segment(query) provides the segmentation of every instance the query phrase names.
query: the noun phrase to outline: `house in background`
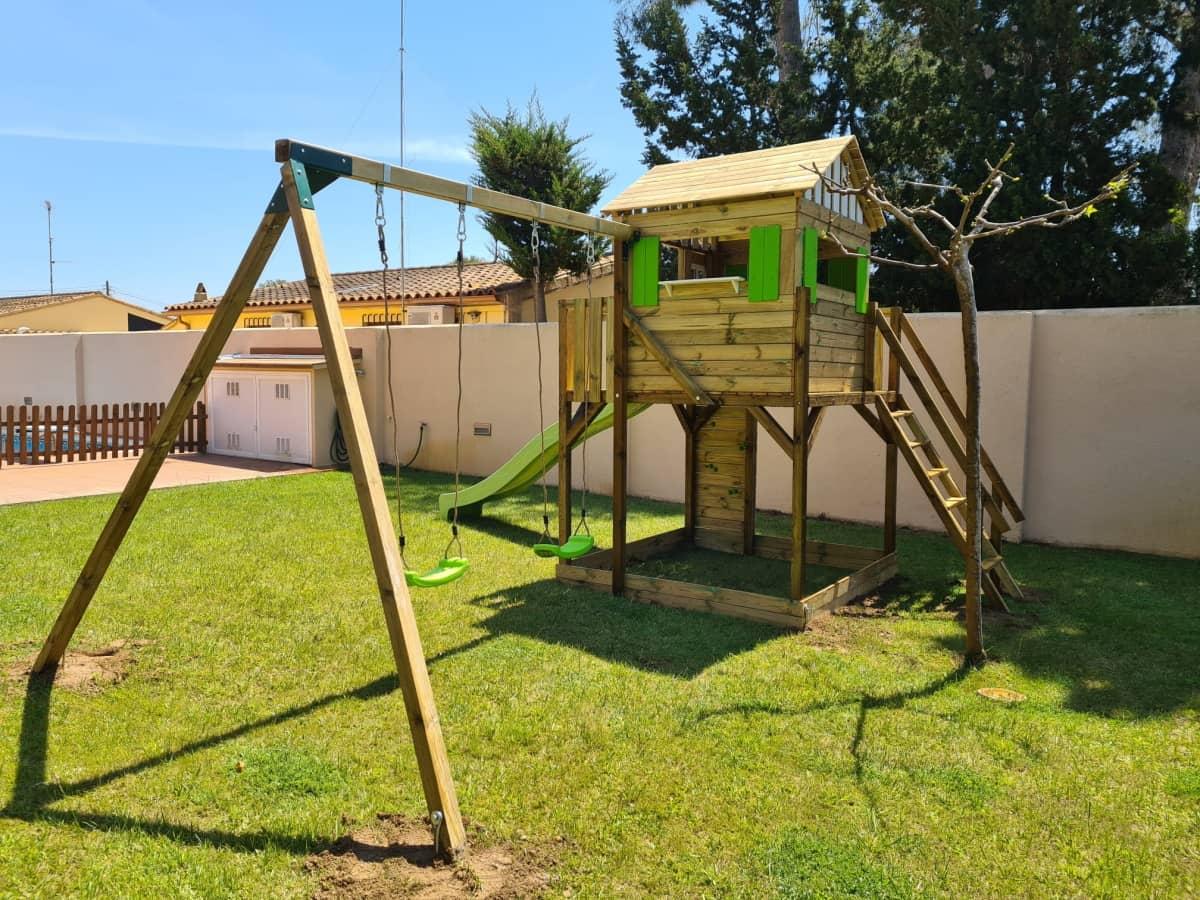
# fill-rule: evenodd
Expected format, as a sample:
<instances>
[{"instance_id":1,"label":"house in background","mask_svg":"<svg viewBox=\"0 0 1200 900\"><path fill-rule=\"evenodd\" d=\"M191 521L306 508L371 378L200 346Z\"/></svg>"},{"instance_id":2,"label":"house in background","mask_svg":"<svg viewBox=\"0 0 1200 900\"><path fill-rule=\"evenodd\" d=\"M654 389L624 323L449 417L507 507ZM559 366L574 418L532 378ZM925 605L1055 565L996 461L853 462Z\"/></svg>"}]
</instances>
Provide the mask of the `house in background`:
<instances>
[{"instance_id":1,"label":"house in background","mask_svg":"<svg viewBox=\"0 0 1200 900\"><path fill-rule=\"evenodd\" d=\"M496 324L519 320L519 309L510 314L510 295L524 284L523 279L505 263L471 263L464 266L463 300L459 303L457 267L453 265L407 268L402 281L400 270L388 269L386 288L387 306L385 310L384 274L381 269L332 275L343 323L347 326L383 326L386 318L394 325L452 324L460 320L467 324ZM317 325L305 281L269 282L254 289L238 322L238 328L308 327ZM211 320L220 298L209 296L201 282L192 301L169 306L167 312L179 318L173 329L205 329Z\"/></svg>"},{"instance_id":2,"label":"house in background","mask_svg":"<svg viewBox=\"0 0 1200 900\"><path fill-rule=\"evenodd\" d=\"M119 299L100 291L81 291L0 298L0 333L51 332L121 332L158 330L172 322L169 317Z\"/></svg>"}]
</instances>

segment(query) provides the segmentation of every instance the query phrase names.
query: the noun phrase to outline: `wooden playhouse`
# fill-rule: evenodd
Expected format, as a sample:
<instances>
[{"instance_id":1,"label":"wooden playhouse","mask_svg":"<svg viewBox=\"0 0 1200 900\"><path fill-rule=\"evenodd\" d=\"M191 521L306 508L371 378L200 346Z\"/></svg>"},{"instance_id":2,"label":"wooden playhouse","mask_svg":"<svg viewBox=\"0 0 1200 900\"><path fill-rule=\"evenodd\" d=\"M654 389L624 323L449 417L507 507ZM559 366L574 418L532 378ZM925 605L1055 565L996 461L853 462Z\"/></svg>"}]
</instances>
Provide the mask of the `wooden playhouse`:
<instances>
[{"instance_id":1,"label":"wooden playhouse","mask_svg":"<svg viewBox=\"0 0 1200 900\"><path fill-rule=\"evenodd\" d=\"M868 297L871 233L884 225L880 212L837 188L860 186L868 172L855 138L847 137L654 167L607 205L604 213L636 230L633 240L616 240L612 298L564 300L560 312L560 387L559 532L565 542L571 531L571 449L608 402L614 406L613 546L557 565L558 578L658 604L700 609L801 629L815 616L871 592L896 574L896 478L900 456L912 470L960 551L966 552L962 494L951 468L963 464L962 410L899 308L881 309ZM836 405L851 406L886 446L882 548L856 547L809 540L805 532L808 459L824 413ZM644 404L670 404L685 435L684 527L645 540L626 542L628 415ZM636 574L627 564L687 546L791 561L787 598ZM756 459L759 428L791 458L791 536L784 538L756 534ZM1024 516L985 452L985 503L990 539L985 541L984 590L993 604L1019 592L1000 555L1001 536ZM806 593L806 567L813 563L849 571L845 578ZM922 420L932 422L937 445Z\"/></svg>"}]
</instances>

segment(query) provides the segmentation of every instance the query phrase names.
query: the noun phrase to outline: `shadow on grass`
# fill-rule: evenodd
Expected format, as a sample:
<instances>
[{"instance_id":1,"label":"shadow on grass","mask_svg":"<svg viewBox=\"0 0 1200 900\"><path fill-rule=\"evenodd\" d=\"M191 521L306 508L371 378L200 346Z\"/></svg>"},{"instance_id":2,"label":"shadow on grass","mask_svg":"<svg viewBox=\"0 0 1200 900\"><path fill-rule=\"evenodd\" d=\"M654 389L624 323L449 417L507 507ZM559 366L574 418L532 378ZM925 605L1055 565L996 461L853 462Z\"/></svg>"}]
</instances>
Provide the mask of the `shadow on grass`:
<instances>
[{"instance_id":1,"label":"shadow on grass","mask_svg":"<svg viewBox=\"0 0 1200 900\"><path fill-rule=\"evenodd\" d=\"M472 603L493 611L492 615L476 624L491 636L519 635L551 644L568 646L622 665L679 678L693 678L715 664L787 634L779 629L746 621L643 604L605 593L545 580L477 598Z\"/></svg>"},{"instance_id":2,"label":"shadow on grass","mask_svg":"<svg viewBox=\"0 0 1200 900\"><path fill-rule=\"evenodd\" d=\"M204 843L218 848L249 852L277 849L298 855L308 853L319 842L277 832L261 831L237 833L179 825L160 820L146 820L113 814L51 809L55 801L82 795L127 776L131 776L271 726L301 717L346 699L369 700L388 695L398 689L398 679L393 673L356 688L331 694L122 767L75 782L46 783L46 766L49 738L49 714L54 684L49 673L30 676L23 705L16 774L12 795L0 812L0 817L28 822L41 822L109 831L133 832L167 838L189 844Z\"/></svg>"}]
</instances>

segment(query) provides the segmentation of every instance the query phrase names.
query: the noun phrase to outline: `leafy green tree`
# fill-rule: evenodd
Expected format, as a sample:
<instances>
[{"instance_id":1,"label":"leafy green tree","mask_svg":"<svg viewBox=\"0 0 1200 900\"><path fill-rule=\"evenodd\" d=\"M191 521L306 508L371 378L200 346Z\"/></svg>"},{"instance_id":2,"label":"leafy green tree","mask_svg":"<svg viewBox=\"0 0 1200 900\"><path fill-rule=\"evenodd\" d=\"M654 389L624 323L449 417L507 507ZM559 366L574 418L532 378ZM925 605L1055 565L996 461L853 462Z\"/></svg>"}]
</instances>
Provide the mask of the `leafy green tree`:
<instances>
[{"instance_id":1,"label":"leafy green tree","mask_svg":"<svg viewBox=\"0 0 1200 900\"><path fill-rule=\"evenodd\" d=\"M747 150L850 131L858 135L871 166L898 202L906 202L904 181L938 178L950 183L973 183L980 158L996 158L1011 143L1018 147L1009 170L1022 177L999 197L997 213L1015 219L1041 208L1045 197L1083 193L1131 163L1139 164L1136 184L1076 226L1072 241L1046 242L1036 228L980 248L974 258L981 309L1152 303L1190 272L1189 235L1177 226L1187 217L1200 146L1189 143L1200 122L1190 103L1200 104L1200 81L1187 66L1196 21L1186 0L1096 0L1083 6L1063 0L1015 4L1000 0L812 0L820 25L819 38L802 44L791 78L783 77L772 39L782 6L770 0L714 0L691 34L674 0L651 0L622 12L617 19L617 53L622 73L622 99L647 137L646 162ZM932 283L902 269L881 271L876 283L880 296L914 309L957 309L952 285ZM893 225L876 238L882 254L895 258L918 258L911 235ZM1175 147L1173 172L1159 141L1157 113L1178 130L1163 128L1162 143Z\"/></svg>"},{"instance_id":2,"label":"leafy green tree","mask_svg":"<svg viewBox=\"0 0 1200 900\"><path fill-rule=\"evenodd\" d=\"M710 0L695 35L690 34L680 8L688 4L660 0L632 6L618 15L615 31L618 60L622 77L621 98L647 137L643 161L649 165L665 162L681 153L694 156L746 151L824 136L834 122L819 100L815 61L788 45L788 72L781 72L775 18L778 0Z\"/></svg>"},{"instance_id":3,"label":"leafy green tree","mask_svg":"<svg viewBox=\"0 0 1200 900\"><path fill-rule=\"evenodd\" d=\"M579 150L586 136L570 137L567 119L556 121L548 120L535 96L522 115L509 106L503 115L496 115L482 109L470 115L471 153L480 170L472 180L477 185L582 212L591 211L610 182L612 176L596 167ZM546 321L545 286L561 269L583 273L587 264L587 236L561 228L542 225L539 229L539 268L535 278L535 262L531 246L532 222L485 212L480 219L488 233L503 248L504 260L523 277L533 279L535 316L538 321Z\"/></svg>"}]
</instances>

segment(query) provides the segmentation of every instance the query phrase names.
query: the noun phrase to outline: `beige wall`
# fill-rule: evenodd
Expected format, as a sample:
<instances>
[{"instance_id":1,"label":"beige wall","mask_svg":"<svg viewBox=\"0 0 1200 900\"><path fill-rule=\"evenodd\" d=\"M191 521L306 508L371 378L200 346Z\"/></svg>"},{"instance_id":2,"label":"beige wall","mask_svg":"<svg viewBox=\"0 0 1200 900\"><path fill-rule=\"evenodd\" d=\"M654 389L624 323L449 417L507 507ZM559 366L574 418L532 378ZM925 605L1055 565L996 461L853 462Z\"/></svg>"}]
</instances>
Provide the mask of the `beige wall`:
<instances>
[{"instance_id":1,"label":"beige wall","mask_svg":"<svg viewBox=\"0 0 1200 900\"><path fill-rule=\"evenodd\" d=\"M1200 557L1200 379L1194 374L1200 338L1200 307L1137 310L987 313L981 317L984 441L1029 517L1017 534L1033 540ZM0 336L0 406L32 396L38 404L167 399L200 333ZM464 330L462 469L468 475L486 475L538 431L535 330L533 324L476 327ZM399 414L399 456L406 461L415 449L420 422L430 425L417 467L450 472L454 453L456 327L393 329L392 361ZM850 408L830 409L811 458L810 513L877 523L882 509L883 445ZM630 430L630 483L633 494L673 500L682 499L683 438L668 407L656 407L633 421ZM382 329L348 329L352 345L364 347L364 398L381 458L395 460L384 378L386 359ZM954 390L962 396L961 339L957 315L913 315L913 323ZM788 461L768 437L760 433L759 503L763 509L788 509ZM246 351L252 346L317 345L315 329L235 331L226 350ZM939 524L913 477L905 469L899 478L900 523L935 530ZM557 325L541 325L544 422L551 424L556 417ZM611 441L603 436L588 445L589 488L602 493L611 489ZM490 423L491 437L474 437L474 423ZM581 473L582 451L576 449L576 471Z\"/></svg>"}]
</instances>

